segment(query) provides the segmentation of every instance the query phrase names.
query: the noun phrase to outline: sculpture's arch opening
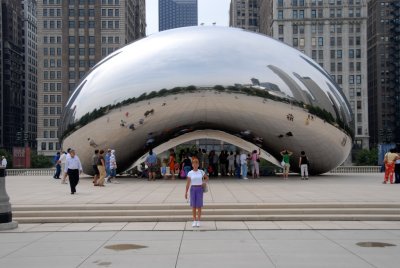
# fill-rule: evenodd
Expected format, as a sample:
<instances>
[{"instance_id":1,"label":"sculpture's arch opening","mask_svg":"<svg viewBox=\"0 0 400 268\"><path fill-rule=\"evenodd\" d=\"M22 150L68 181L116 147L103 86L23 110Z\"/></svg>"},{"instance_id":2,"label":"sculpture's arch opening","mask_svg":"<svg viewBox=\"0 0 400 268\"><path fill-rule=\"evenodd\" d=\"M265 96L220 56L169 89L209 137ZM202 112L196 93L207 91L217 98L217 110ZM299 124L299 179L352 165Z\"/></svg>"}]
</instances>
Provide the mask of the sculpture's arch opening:
<instances>
[{"instance_id":1,"label":"sculpture's arch opening","mask_svg":"<svg viewBox=\"0 0 400 268\"><path fill-rule=\"evenodd\" d=\"M217 130L207 129L205 130L199 130L184 134L170 140L152 149L157 154L163 153L171 148L174 148L181 144L196 140L207 139L220 140L236 146L237 147L248 152L251 152L259 148L256 144L251 143L231 134ZM260 157L277 166L280 166L280 162L276 158L266 151L261 148L260 151ZM131 167L137 166L141 163L144 162L148 154L147 153L139 158Z\"/></svg>"}]
</instances>

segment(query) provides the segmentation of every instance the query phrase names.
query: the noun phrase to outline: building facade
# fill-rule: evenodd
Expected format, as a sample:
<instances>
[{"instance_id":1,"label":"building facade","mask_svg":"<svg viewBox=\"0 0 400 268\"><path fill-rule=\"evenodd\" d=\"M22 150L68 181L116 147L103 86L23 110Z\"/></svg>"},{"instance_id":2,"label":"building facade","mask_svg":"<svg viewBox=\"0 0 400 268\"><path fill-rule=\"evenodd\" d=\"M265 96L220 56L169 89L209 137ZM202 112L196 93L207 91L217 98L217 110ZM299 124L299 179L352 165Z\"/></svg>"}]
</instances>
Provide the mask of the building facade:
<instances>
[{"instance_id":1,"label":"building facade","mask_svg":"<svg viewBox=\"0 0 400 268\"><path fill-rule=\"evenodd\" d=\"M24 104L23 123L24 121L23 133L19 134L25 145L36 150L37 126L37 74L38 76L37 68L38 64L37 53L37 19L36 15L37 11L37 0L22 0L23 18L23 47L24 63L23 88Z\"/></svg>"},{"instance_id":2,"label":"building facade","mask_svg":"<svg viewBox=\"0 0 400 268\"><path fill-rule=\"evenodd\" d=\"M78 83L93 66L103 58L117 50L126 44L145 36L145 0L70 0L66 1L56 0L39 0L38 5L38 40L39 46L38 55L41 60L39 64L38 89L38 153L49 156L55 154L60 147L59 138L63 133L57 133L63 108L66 102Z\"/></svg>"},{"instance_id":3,"label":"building facade","mask_svg":"<svg viewBox=\"0 0 400 268\"><path fill-rule=\"evenodd\" d=\"M159 31L189 26L198 26L198 0L159 0Z\"/></svg>"},{"instance_id":4,"label":"building facade","mask_svg":"<svg viewBox=\"0 0 400 268\"><path fill-rule=\"evenodd\" d=\"M367 27L367 0L260 0L260 9L271 13L266 16L263 12L259 17L264 17L260 26L261 31L299 50L312 58L330 73L332 77L342 89L350 103L353 113L355 138L354 143L354 149L369 148L368 98L367 79L367 41L366 37Z\"/></svg>"},{"instance_id":5,"label":"building facade","mask_svg":"<svg viewBox=\"0 0 400 268\"><path fill-rule=\"evenodd\" d=\"M10 151L15 146L21 146L23 143L21 134L24 128L23 120L24 114L23 77L23 46L22 29L23 29L21 5L21 1L3 0L1 2L2 23L1 38L1 53L0 57L2 62L1 71L2 75L1 88L1 106L0 110L1 114L0 141L0 146Z\"/></svg>"},{"instance_id":6,"label":"building facade","mask_svg":"<svg viewBox=\"0 0 400 268\"><path fill-rule=\"evenodd\" d=\"M400 1L390 0L371 0L368 5L368 86L369 108L369 125L371 138L370 142L375 148L378 144L387 143L400 143Z\"/></svg>"},{"instance_id":7,"label":"building facade","mask_svg":"<svg viewBox=\"0 0 400 268\"><path fill-rule=\"evenodd\" d=\"M256 32L259 32L260 28L259 23L260 17L259 6L260 0L231 0L230 9L229 14L230 12L230 17L229 26L231 27L240 28Z\"/></svg>"}]
</instances>

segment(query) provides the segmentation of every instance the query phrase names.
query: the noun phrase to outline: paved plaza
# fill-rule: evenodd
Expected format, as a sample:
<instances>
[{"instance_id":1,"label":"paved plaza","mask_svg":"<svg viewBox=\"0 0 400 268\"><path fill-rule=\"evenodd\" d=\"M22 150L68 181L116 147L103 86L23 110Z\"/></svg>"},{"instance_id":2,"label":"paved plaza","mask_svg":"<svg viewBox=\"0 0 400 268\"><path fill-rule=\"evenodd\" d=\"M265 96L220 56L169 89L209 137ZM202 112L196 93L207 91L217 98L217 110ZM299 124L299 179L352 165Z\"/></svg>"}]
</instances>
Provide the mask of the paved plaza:
<instances>
[{"instance_id":1,"label":"paved plaza","mask_svg":"<svg viewBox=\"0 0 400 268\"><path fill-rule=\"evenodd\" d=\"M192 228L190 222L138 222L66 223L19 224L19 228L0 232L0 267L397 267L400 262L400 222L394 221L203 221L201 228ZM210 192L205 194L205 204L260 204L333 203L338 204L353 203L400 204L400 184L382 185L382 174L328 174L315 177L308 181L302 181L295 176L284 182L280 177L267 177L257 180L240 180L229 178L211 179ZM48 177L8 176L6 182L7 190L13 207L24 206L58 205L147 204L184 204L184 180L149 182L143 179L121 177L118 184L110 184L105 187L93 187L90 178L82 178L75 195L70 195L69 185L62 185L59 181ZM367 248L357 244L363 242L372 242L385 244L366 243Z\"/></svg>"}]
</instances>

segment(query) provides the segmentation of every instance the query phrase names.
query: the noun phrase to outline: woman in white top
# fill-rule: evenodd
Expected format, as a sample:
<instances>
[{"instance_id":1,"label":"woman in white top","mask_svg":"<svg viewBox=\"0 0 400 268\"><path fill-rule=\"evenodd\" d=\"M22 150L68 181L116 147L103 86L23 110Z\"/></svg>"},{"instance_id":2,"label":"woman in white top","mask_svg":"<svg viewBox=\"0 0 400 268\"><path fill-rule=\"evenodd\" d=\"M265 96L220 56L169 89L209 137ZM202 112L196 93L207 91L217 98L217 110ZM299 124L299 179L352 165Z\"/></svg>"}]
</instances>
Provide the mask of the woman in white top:
<instances>
[{"instance_id":1,"label":"woman in white top","mask_svg":"<svg viewBox=\"0 0 400 268\"><path fill-rule=\"evenodd\" d=\"M197 158L193 158L192 163L193 170L190 171L187 176L187 181L186 185L185 198L186 200L188 197L188 191L190 186L190 205L192 209L193 220L192 227L200 227L201 212L203 204L203 183L208 183L208 177L203 170L198 169L199 165L199 161Z\"/></svg>"}]
</instances>

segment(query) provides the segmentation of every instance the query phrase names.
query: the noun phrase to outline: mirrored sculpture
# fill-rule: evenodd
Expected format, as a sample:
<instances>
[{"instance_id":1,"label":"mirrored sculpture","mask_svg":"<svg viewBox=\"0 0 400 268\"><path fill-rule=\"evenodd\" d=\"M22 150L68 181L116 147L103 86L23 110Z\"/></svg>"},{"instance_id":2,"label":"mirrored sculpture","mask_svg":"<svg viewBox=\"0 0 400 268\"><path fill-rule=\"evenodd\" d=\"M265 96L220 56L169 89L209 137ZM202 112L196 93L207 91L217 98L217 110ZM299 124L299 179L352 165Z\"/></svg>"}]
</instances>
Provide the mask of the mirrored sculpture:
<instances>
[{"instance_id":1,"label":"mirrored sculpture","mask_svg":"<svg viewBox=\"0 0 400 268\"><path fill-rule=\"evenodd\" d=\"M198 131L210 131L214 133L227 133L219 138L234 142L238 138L254 145L254 149L261 147L264 153L276 159L275 164L281 161L280 151L285 148L293 152L290 169L297 171L300 152L304 150L312 163L310 170L312 174L324 173L338 166L346 159L352 146L351 111L342 91L326 71L310 58L297 50L266 36L234 28L201 26L182 28L160 32L130 44L114 52L100 62L84 77L67 102L63 116L61 131L64 148L73 147L77 149L86 173L91 174L91 157L94 150L111 148L117 150L118 172L125 170L152 148L156 148L173 140L177 141L186 134Z\"/></svg>"}]
</instances>

